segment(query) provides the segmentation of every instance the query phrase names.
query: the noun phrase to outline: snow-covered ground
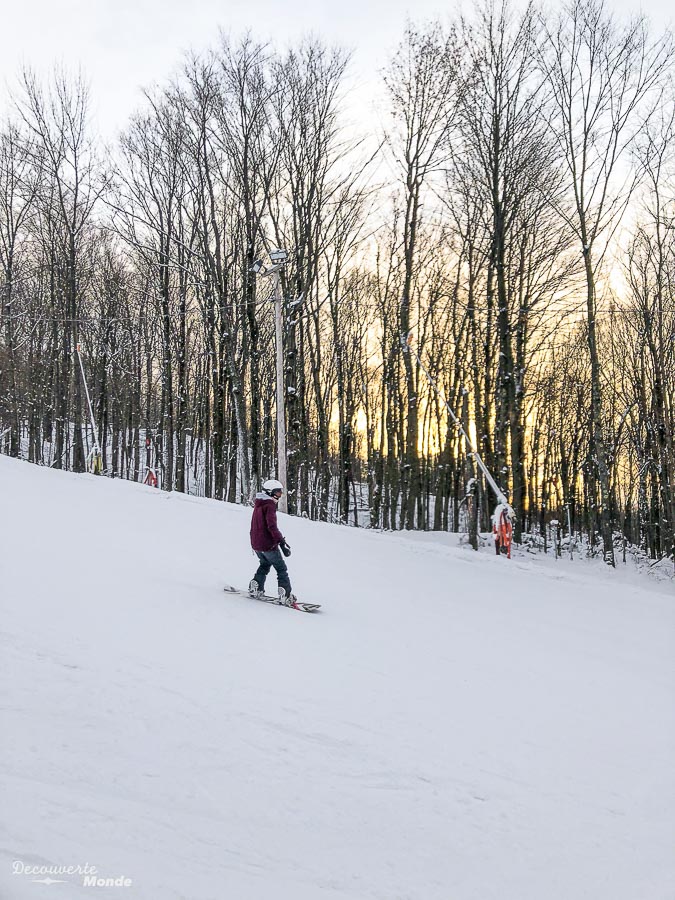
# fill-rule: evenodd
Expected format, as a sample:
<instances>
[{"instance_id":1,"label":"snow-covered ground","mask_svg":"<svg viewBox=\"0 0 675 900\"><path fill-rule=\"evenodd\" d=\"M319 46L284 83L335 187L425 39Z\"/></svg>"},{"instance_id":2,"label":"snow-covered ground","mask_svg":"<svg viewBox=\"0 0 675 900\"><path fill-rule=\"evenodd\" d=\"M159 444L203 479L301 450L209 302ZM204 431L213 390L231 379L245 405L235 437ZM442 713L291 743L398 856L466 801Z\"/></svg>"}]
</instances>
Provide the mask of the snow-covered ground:
<instances>
[{"instance_id":1,"label":"snow-covered ground","mask_svg":"<svg viewBox=\"0 0 675 900\"><path fill-rule=\"evenodd\" d=\"M0 894L4 900L67 900L99 894L137 900L673 900L675 893L675 607L674 587L595 563L518 557L512 561L460 547L446 535L382 534L279 517L294 552L288 563L298 597L323 604L321 614L309 615L222 593L224 582L245 586L256 567L248 546L249 510L101 478L65 474L0 457L0 563L2 659ZM82 886L94 866L96 878L129 879L127 887ZM65 866L81 867L81 873L57 874Z\"/></svg>"}]
</instances>

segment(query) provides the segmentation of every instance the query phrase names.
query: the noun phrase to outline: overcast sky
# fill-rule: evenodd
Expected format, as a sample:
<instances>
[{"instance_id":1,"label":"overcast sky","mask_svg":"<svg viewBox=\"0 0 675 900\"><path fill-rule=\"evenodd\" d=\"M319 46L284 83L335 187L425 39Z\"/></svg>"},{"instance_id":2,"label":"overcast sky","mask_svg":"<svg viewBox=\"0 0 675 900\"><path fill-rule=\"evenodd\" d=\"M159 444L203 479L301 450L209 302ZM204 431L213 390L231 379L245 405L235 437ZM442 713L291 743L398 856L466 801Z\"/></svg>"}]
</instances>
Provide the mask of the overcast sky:
<instances>
[{"instance_id":1,"label":"overcast sky","mask_svg":"<svg viewBox=\"0 0 675 900\"><path fill-rule=\"evenodd\" d=\"M140 87L163 81L179 64L185 49L203 50L215 42L219 27L235 36L249 28L261 39L274 39L282 46L309 32L354 50L351 78L357 104L362 111L379 88L378 73L401 34L408 15L416 19L446 16L455 5L438 0L320 0L316 2L260 0L0 0L0 79L5 86L15 84L18 71L24 62L42 71L61 61L71 68L81 67L91 83L93 108L96 123L104 136L112 137L139 103ZM659 27L672 19L672 5L664 0L642 0L641 7ZM620 12L639 9L631 0L608 0L608 5Z\"/></svg>"}]
</instances>

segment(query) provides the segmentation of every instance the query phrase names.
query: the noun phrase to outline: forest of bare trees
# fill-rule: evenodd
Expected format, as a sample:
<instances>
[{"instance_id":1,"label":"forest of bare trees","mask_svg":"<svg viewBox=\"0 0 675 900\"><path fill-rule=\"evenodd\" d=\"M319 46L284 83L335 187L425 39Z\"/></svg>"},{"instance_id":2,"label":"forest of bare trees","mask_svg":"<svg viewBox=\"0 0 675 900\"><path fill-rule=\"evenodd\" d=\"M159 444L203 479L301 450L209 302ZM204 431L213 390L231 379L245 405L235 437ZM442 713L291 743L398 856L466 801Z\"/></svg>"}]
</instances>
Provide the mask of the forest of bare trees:
<instances>
[{"instance_id":1,"label":"forest of bare trees","mask_svg":"<svg viewBox=\"0 0 675 900\"><path fill-rule=\"evenodd\" d=\"M617 20L600 0L573 0L552 13L488 3L451 23L409 24L382 77L379 121L357 125L346 87L350 56L312 37L285 52L246 36L188 56L166 86L149 91L114 147L103 147L91 129L87 81L60 70L42 82L26 67L0 130L0 445L3 452L47 466L82 471L91 466L97 433L105 474L142 481L154 469L163 488L242 503L277 469L275 327L272 283L252 270L275 247L290 253L281 274L289 511L297 515L380 528L464 530L472 511L486 530L495 499L441 397L446 399L516 512L515 537L543 533L554 520L613 565L616 548L626 540L658 559L672 554L675 534L675 62L670 34L654 34L643 19ZM86 376L94 422L90 420L82 370Z\"/></svg>"}]
</instances>

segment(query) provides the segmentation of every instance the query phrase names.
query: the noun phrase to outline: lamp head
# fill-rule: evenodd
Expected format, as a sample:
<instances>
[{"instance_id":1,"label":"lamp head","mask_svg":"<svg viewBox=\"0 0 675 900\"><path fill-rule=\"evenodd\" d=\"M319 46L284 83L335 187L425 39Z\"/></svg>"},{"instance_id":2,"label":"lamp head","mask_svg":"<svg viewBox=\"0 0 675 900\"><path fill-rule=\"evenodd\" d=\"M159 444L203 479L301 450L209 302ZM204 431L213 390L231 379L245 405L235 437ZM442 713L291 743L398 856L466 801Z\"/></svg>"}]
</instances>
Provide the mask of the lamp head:
<instances>
[{"instance_id":1,"label":"lamp head","mask_svg":"<svg viewBox=\"0 0 675 900\"><path fill-rule=\"evenodd\" d=\"M284 249L278 249L270 251L270 258L273 264L284 263L288 257L288 252Z\"/></svg>"}]
</instances>

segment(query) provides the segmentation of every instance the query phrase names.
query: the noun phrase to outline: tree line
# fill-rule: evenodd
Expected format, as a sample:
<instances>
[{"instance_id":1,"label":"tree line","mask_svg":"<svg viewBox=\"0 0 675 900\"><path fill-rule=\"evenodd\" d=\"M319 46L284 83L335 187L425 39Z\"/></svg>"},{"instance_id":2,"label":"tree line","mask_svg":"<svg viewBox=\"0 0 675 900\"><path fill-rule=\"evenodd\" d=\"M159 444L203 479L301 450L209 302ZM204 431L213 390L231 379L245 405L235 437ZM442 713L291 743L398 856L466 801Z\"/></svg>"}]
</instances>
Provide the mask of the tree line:
<instances>
[{"instance_id":1,"label":"tree line","mask_svg":"<svg viewBox=\"0 0 675 900\"><path fill-rule=\"evenodd\" d=\"M446 24L408 25L382 76L383 131L349 122L348 54L313 37L284 52L246 36L188 56L166 85L148 92L113 148L103 149L91 130L86 80L58 70L45 82L25 68L0 134L0 431L3 451L42 464L83 472L98 434L104 472L136 480L157 469L162 487L242 503L276 469L275 342L272 286L253 265L277 246L289 251L281 273L289 510L296 514L381 528L463 529L470 520L487 529L494 498L475 464L477 450L516 510L516 540L557 520L613 563L616 540L631 540L657 559L672 552L675 530L675 300L673 44L669 33L653 34L642 17L618 21L600 0L573 0L552 12L488 2Z\"/></svg>"}]
</instances>

